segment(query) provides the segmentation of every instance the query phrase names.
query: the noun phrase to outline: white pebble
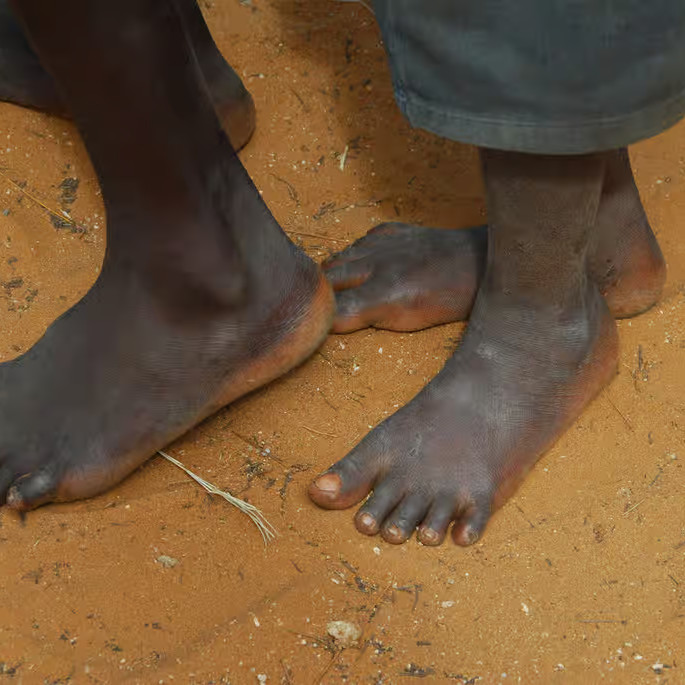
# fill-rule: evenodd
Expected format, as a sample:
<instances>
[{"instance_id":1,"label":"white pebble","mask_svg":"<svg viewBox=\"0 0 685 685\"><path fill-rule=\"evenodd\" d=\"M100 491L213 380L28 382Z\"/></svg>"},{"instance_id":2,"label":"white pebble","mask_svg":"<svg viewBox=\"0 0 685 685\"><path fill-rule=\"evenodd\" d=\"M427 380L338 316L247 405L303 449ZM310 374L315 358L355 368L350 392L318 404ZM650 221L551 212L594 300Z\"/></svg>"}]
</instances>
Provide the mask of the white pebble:
<instances>
[{"instance_id":1,"label":"white pebble","mask_svg":"<svg viewBox=\"0 0 685 685\"><path fill-rule=\"evenodd\" d=\"M340 643L343 645L349 645L355 643L361 636L362 631L357 625L346 621L330 621L327 626L327 632L335 641Z\"/></svg>"}]
</instances>

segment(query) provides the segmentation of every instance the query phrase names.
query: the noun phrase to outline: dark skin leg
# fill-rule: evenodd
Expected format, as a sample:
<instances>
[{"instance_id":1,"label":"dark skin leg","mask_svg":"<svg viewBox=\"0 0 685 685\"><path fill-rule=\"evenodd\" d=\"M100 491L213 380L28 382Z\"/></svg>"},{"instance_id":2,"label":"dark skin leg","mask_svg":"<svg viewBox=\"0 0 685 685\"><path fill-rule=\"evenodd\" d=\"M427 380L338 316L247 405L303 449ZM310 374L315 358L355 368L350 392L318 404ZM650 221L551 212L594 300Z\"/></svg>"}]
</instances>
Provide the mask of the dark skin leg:
<instances>
[{"instance_id":1,"label":"dark skin leg","mask_svg":"<svg viewBox=\"0 0 685 685\"><path fill-rule=\"evenodd\" d=\"M473 308L479 283L485 270L487 250L487 226L465 229L435 229L390 222L374 228L365 236L323 264L326 273L336 291L337 309L333 332L345 333L370 326L399 331L413 331L444 323L465 320ZM601 199L589 253L588 272L603 294L614 317L621 318L635 316L652 306L660 296L666 276L665 262L642 205L630 166L627 149L607 153Z\"/></svg>"},{"instance_id":2,"label":"dark skin leg","mask_svg":"<svg viewBox=\"0 0 685 685\"><path fill-rule=\"evenodd\" d=\"M208 86L218 116L228 134L235 149L240 149L248 142L255 128L255 113L253 100L236 73L227 63L213 40L196 0L174 0L182 19L187 37L190 42ZM69 116L67 104L56 82L44 68L28 40L22 27L11 8L9 0L0 0L0 100L11 102L61 116ZM75 35L71 30L67 35Z\"/></svg>"},{"instance_id":3,"label":"dark skin leg","mask_svg":"<svg viewBox=\"0 0 685 685\"><path fill-rule=\"evenodd\" d=\"M452 537L457 544L469 545L480 537L491 515L511 494L546 449L554 443L616 372L617 339L614 321L596 284L587 277L587 261L600 200L606 155L551 157L482 150L490 227L486 267L467 330L458 349L439 374L411 402L372 431L356 448L310 485L310 496L320 506L332 509L351 507L373 492L356 514L356 527L368 536L380 532L389 543L403 543L418 526L418 538L425 544L441 544L453 520Z\"/></svg>"},{"instance_id":4,"label":"dark skin leg","mask_svg":"<svg viewBox=\"0 0 685 685\"><path fill-rule=\"evenodd\" d=\"M42 339L27 354L0 366L0 499L22 511L50 501L63 501L91 496L113 486L160 448L221 407L282 374L306 358L327 334L334 308L330 288L313 262L290 242L266 208L234 152L215 113L175 4L164 0L17 0L16 7L45 63L61 85L85 141L101 184L108 219L107 250L100 277L83 299L49 328ZM67 31L79 36L79 41L62 41Z\"/></svg>"}]
</instances>

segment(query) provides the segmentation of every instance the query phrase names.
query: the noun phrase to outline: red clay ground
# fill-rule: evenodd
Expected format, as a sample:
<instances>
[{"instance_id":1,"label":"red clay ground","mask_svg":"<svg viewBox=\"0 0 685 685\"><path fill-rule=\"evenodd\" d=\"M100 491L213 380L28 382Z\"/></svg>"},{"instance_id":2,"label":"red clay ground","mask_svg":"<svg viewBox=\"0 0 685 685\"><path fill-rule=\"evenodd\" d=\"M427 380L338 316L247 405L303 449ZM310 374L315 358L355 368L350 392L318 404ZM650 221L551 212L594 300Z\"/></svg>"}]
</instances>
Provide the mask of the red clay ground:
<instances>
[{"instance_id":1,"label":"red clay ground","mask_svg":"<svg viewBox=\"0 0 685 685\"><path fill-rule=\"evenodd\" d=\"M396 683L421 682L452 683L682 683L685 629L685 306L685 123L631 150L639 185L671 269L661 305L637 319L619 323L622 348L621 374L538 466L518 494L494 519L484 540L471 549L394 546L356 534L350 512L319 512L306 500L305 487L311 477L345 452L372 426L412 396L439 368L463 330L457 324L411 335L372 331L332 337L308 363L278 382L227 409L168 449L195 471L259 505L282 534L267 550L249 521L221 500L211 500L178 470L157 457L109 494L82 503L47 507L21 520L6 512L0 513L0 683L259 683ZM474 150L409 128L394 105L383 51L372 14L359 4L286 0L229 0L205 7L217 40L255 94L260 128L242 157L279 221L318 260L366 232L375 223L396 218L441 226L465 226L483 220L483 199ZM6 360L29 347L52 320L85 292L98 273L105 242L105 224L97 184L75 128L64 121L0 104L0 358ZM342 650L325 635L329 620L349 620L364 630L359 645ZM54 210L69 208L75 224L56 228L39 201ZM165 554L180 563L168 569L156 560Z\"/></svg>"}]
</instances>

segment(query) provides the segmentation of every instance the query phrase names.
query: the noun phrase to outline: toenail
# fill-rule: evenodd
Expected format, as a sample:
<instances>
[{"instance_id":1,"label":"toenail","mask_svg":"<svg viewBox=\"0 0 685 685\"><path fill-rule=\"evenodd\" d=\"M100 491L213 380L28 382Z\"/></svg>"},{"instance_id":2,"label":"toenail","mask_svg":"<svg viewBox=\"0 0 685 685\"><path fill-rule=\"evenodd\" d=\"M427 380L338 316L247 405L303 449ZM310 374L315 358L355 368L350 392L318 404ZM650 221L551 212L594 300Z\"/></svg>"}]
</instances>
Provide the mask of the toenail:
<instances>
[{"instance_id":1,"label":"toenail","mask_svg":"<svg viewBox=\"0 0 685 685\"><path fill-rule=\"evenodd\" d=\"M376 524L374 517L371 514L365 513L359 517L359 523L363 528L368 529L374 529Z\"/></svg>"},{"instance_id":2,"label":"toenail","mask_svg":"<svg viewBox=\"0 0 685 685\"><path fill-rule=\"evenodd\" d=\"M397 525L390 525L386 530L386 534L390 537L398 539L403 537L402 532Z\"/></svg>"},{"instance_id":3,"label":"toenail","mask_svg":"<svg viewBox=\"0 0 685 685\"><path fill-rule=\"evenodd\" d=\"M439 534L434 530L430 528L425 528L420 531L420 535L421 539L429 543L435 543L439 538Z\"/></svg>"},{"instance_id":4,"label":"toenail","mask_svg":"<svg viewBox=\"0 0 685 685\"><path fill-rule=\"evenodd\" d=\"M479 535L475 530L471 529L469 529L466 533L466 541L468 545L472 545L473 544L479 539Z\"/></svg>"},{"instance_id":5,"label":"toenail","mask_svg":"<svg viewBox=\"0 0 685 685\"><path fill-rule=\"evenodd\" d=\"M336 474L330 473L326 473L317 478L314 484L318 489L327 494L335 495L340 491L340 477Z\"/></svg>"}]
</instances>

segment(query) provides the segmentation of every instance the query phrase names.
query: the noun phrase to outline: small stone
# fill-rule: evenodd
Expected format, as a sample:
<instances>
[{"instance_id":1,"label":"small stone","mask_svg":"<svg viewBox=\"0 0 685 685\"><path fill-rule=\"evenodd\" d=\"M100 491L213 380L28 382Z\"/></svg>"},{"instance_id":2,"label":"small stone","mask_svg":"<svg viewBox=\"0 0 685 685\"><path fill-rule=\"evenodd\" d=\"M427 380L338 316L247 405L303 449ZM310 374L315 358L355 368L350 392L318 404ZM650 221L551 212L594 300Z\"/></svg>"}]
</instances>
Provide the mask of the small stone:
<instances>
[{"instance_id":1,"label":"small stone","mask_svg":"<svg viewBox=\"0 0 685 685\"><path fill-rule=\"evenodd\" d=\"M161 555L155 560L159 563L165 568L172 568L179 564L179 560L174 558L167 555Z\"/></svg>"},{"instance_id":2,"label":"small stone","mask_svg":"<svg viewBox=\"0 0 685 685\"><path fill-rule=\"evenodd\" d=\"M347 646L356 643L361 636L362 632L358 626L350 622L344 621L330 621L327 626L327 633L343 646Z\"/></svg>"}]
</instances>

